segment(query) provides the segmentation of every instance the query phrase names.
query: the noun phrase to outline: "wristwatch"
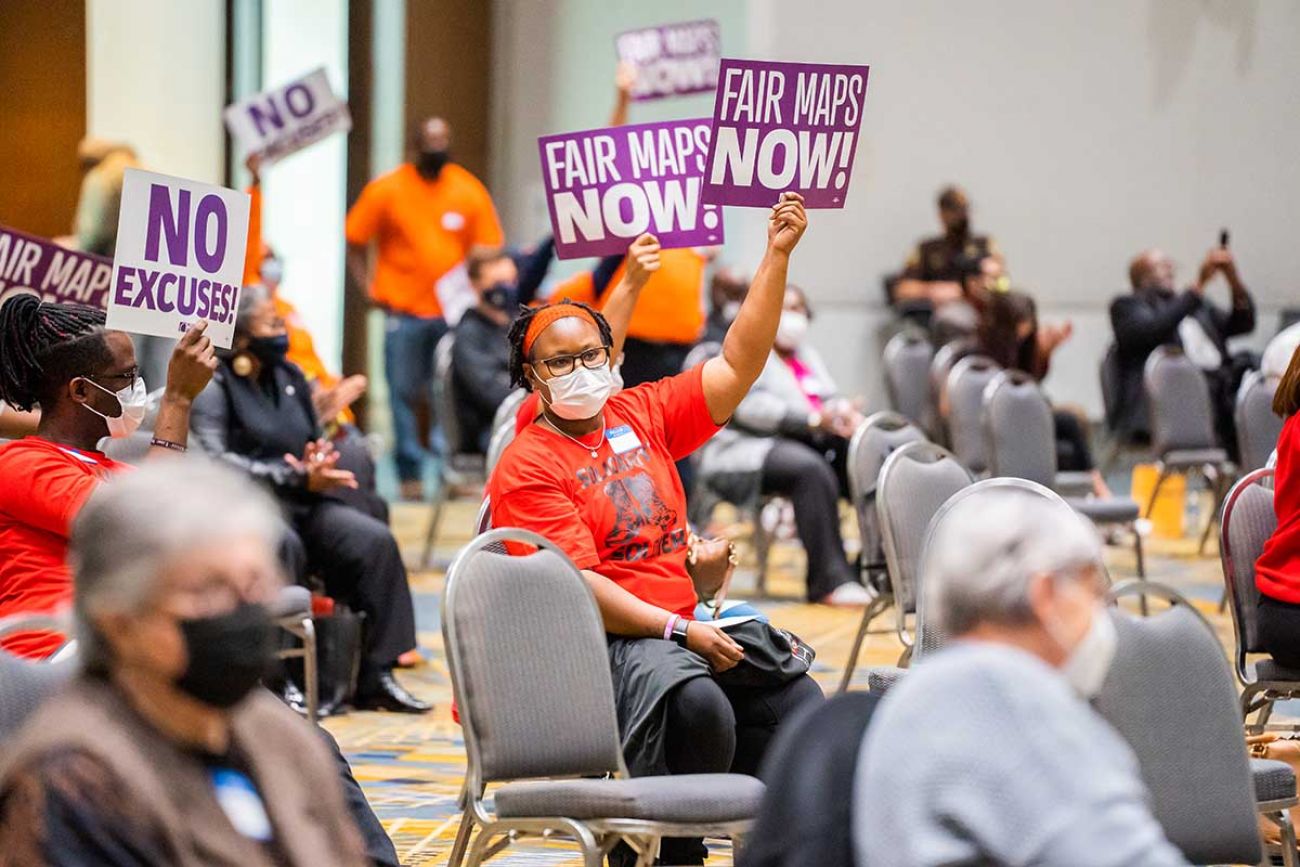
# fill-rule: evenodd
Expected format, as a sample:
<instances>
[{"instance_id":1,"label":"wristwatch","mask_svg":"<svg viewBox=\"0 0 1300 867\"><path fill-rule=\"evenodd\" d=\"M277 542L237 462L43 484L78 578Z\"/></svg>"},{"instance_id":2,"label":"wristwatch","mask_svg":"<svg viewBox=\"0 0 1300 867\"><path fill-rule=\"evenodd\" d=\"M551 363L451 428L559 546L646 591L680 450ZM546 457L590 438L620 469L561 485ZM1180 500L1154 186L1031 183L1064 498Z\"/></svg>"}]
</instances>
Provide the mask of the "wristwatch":
<instances>
[{"instance_id":1,"label":"wristwatch","mask_svg":"<svg viewBox=\"0 0 1300 867\"><path fill-rule=\"evenodd\" d=\"M673 625L671 636L671 640L683 648L687 648L687 631L690 621L684 618L679 618Z\"/></svg>"}]
</instances>

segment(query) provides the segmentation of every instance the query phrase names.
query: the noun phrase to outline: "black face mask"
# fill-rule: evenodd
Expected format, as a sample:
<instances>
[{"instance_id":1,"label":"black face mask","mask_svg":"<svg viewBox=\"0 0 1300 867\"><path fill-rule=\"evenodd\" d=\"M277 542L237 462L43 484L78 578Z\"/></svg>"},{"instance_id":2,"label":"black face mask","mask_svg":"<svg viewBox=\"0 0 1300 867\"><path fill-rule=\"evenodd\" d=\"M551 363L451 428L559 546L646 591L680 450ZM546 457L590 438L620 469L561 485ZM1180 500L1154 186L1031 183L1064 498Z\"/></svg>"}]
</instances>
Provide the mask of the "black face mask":
<instances>
[{"instance_id":1,"label":"black face mask","mask_svg":"<svg viewBox=\"0 0 1300 867\"><path fill-rule=\"evenodd\" d=\"M274 625L265 605L242 603L228 613L210 617L182 620L179 624L185 643L188 659L187 667L175 684L179 689L204 704L223 709L232 707L249 694L266 674L274 659Z\"/></svg>"},{"instance_id":2,"label":"black face mask","mask_svg":"<svg viewBox=\"0 0 1300 867\"><path fill-rule=\"evenodd\" d=\"M518 304L518 288L516 284L503 282L494 285L484 293L483 298L491 306L500 310L510 311Z\"/></svg>"},{"instance_id":3,"label":"black face mask","mask_svg":"<svg viewBox=\"0 0 1300 867\"><path fill-rule=\"evenodd\" d=\"M264 364L273 365L283 360L286 356L289 349L289 338L287 333L271 337L259 337L251 338L248 345L248 350Z\"/></svg>"},{"instance_id":4,"label":"black face mask","mask_svg":"<svg viewBox=\"0 0 1300 867\"><path fill-rule=\"evenodd\" d=\"M450 155L448 150L437 150L419 151L416 166L421 176L429 180L436 179L445 165L449 161Z\"/></svg>"}]
</instances>

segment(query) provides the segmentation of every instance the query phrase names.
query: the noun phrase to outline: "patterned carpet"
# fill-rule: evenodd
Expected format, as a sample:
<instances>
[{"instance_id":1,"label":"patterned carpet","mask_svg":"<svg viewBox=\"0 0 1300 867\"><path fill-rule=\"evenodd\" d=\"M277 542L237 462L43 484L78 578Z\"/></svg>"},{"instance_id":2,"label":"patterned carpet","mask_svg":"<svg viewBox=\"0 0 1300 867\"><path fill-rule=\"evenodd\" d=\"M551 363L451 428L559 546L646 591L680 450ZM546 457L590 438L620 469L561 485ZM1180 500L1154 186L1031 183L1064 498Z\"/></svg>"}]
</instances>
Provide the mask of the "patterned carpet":
<instances>
[{"instance_id":1,"label":"patterned carpet","mask_svg":"<svg viewBox=\"0 0 1300 867\"><path fill-rule=\"evenodd\" d=\"M344 748L370 800L407 866L445 864L460 821L456 801L464 770L464 747L458 726L450 720L451 686L443 655L438 608L444 573L440 569L412 573L420 642L427 662L400 677L419 696L437 703L436 711L424 717L354 712L325 722ZM828 693L835 689L861 616L857 613L801 603L802 550L796 544L778 543L773 553L769 591L774 598L758 602L775 622L803 637L818 653L813 675ZM1173 585L1192 598L1217 626L1227 647L1231 642L1231 623L1216 611L1222 581L1213 542L1205 558L1196 557L1196 541L1190 538L1176 541L1149 541L1148 577ZM893 633L893 613L886 612L869 634L853 683L864 689L867 666L895 663L902 647ZM582 863L569 843L533 843L515 846L490 861L495 865L569 865ZM469 538L477 503L459 502L449 506L435 558L443 567ZM410 565L417 562L428 516L428 507L412 505L394 509L394 527ZM1134 574L1132 547L1108 547L1109 568L1116 579ZM733 598L746 598L746 590L752 590L752 563L743 562L732 592ZM710 865L731 865L730 848L724 843L711 841Z\"/></svg>"}]
</instances>

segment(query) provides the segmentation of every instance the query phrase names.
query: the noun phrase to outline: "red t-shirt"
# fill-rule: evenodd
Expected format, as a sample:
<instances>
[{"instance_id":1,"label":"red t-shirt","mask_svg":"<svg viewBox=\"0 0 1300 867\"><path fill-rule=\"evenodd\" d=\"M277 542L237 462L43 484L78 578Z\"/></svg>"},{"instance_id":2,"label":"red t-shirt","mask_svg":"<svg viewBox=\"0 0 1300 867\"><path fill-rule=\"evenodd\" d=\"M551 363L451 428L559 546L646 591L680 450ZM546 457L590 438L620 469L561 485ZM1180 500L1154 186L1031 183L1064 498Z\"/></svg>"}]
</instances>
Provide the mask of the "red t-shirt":
<instances>
[{"instance_id":1,"label":"red t-shirt","mask_svg":"<svg viewBox=\"0 0 1300 867\"><path fill-rule=\"evenodd\" d=\"M489 482L493 527L518 527L538 533L558 545L579 567L605 575L644 601L686 617L692 616L697 597L686 567L688 532L685 493L673 462L691 454L718 430L709 413L702 388L702 366L679 375L623 391L611 397L605 409L606 434L594 433L584 439L587 449L569 440L540 420L527 426L505 451Z\"/></svg>"},{"instance_id":2,"label":"red t-shirt","mask_svg":"<svg viewBox=\"0 0 1300 867\"><path fill-rule=\"evenodd\" d=\"M1287 420L1279 437L1277 448L1278 456L1274 487L1274 504L1278 527L1267 541L1256 565L1256 586L1261 593L1275 599L1294 604L1300 604L1300 414L1294 414Z\"/></svg>"},{"instance_id":3,"label":"red t-shirt","mask_svg":"<svg viewBox=\"0 0 1300 867\"><path fill-rule=\"evenodd\" d=\"M99 482L126 467L97 452L76 450L33 436L0 446L0 618L18 614L55 614L72 605L72 581L66 559L71 522ZM15 655L33 658L48 656L64 642L62 637L50 632L22 632L9 637L0 646Z\"/></svg>"}]
</instances>

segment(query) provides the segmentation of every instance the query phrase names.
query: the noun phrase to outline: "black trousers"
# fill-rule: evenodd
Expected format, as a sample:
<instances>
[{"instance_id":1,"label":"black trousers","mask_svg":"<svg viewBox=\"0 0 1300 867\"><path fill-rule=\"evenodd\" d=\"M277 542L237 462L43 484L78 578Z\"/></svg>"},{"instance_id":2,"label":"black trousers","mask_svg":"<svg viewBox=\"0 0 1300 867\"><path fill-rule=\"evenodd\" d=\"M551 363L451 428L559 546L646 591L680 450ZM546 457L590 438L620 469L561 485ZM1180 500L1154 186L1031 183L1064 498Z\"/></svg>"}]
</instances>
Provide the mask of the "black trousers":
<instances>
[{"instance_id":1,"label":"black trousers","mask_svg":"<svg viewBox=\"0 0 1300 867\"><path fill-rule=\"evenodd\" d=\"M757 776L759 766L780 725L805 704L824 700L820 687L809 676L803 675L781 686L773 688L724 688L711 677L696 677L675 688L667 697L666 746L667 763L671 774L736 773ZM667 838L662 841L660 863L670 865L703 864L708 851L699 838ZM630 850L622 846L609 857L610 867L625 867L635 860Z\"/></svg>"},{"instance_id":2,"label":"black trousers","mask_svg":"<svg viewBox=\"0 0 1300 867\"><path fill-rule=\"evenodd\" d=\"M1284 602L1261 594L1257 610L1260 643L1265 649L1280 665L1293 670L1300 670L1300 605Z\"/></svg>"},{"instance_id":3,"label":"black trousers","mask_svg":"<svg viewBox=\"0 0 1300 867\"><path fill-rule=\"evenodd\" d=\"M1087 429L1076 414L1067 410L1054 410L1053 411L1058 469L1064 472L1089 472L1096 468L1090 446Z\"/></svg>"},{"instance_id":4,"label":"black trousers","mask_svg":"<svg viewBox=\"0 0 1300 867\"><path fill-rule=\"evenodd\" d=\"M353 507L328 498L317 497L289 505L288 518L306 556L306 573L320 576L329 595L364 613L366 622L361 675L363 686L367 678L393 666L399 655L417 646L412 598L406 572L397 543L386 523Z\"/></svg>"},{"instance_id":5,"label":"black trousers","mask_svg":"<svg viewBox=\"0 0 1300 867\"><path fill-rule=\"evenodd\" d=\"M763 494L775 494L789 499L793 506L798 534L807 556L807 598L812 601L820 600L840 585L856 579L856 573L845 557L838 512L838 499L841 495L845 448L836 451L833 444L825 453L808 444L778 437L763 466L761 488Z\"/></svg>"}]
</instances>

